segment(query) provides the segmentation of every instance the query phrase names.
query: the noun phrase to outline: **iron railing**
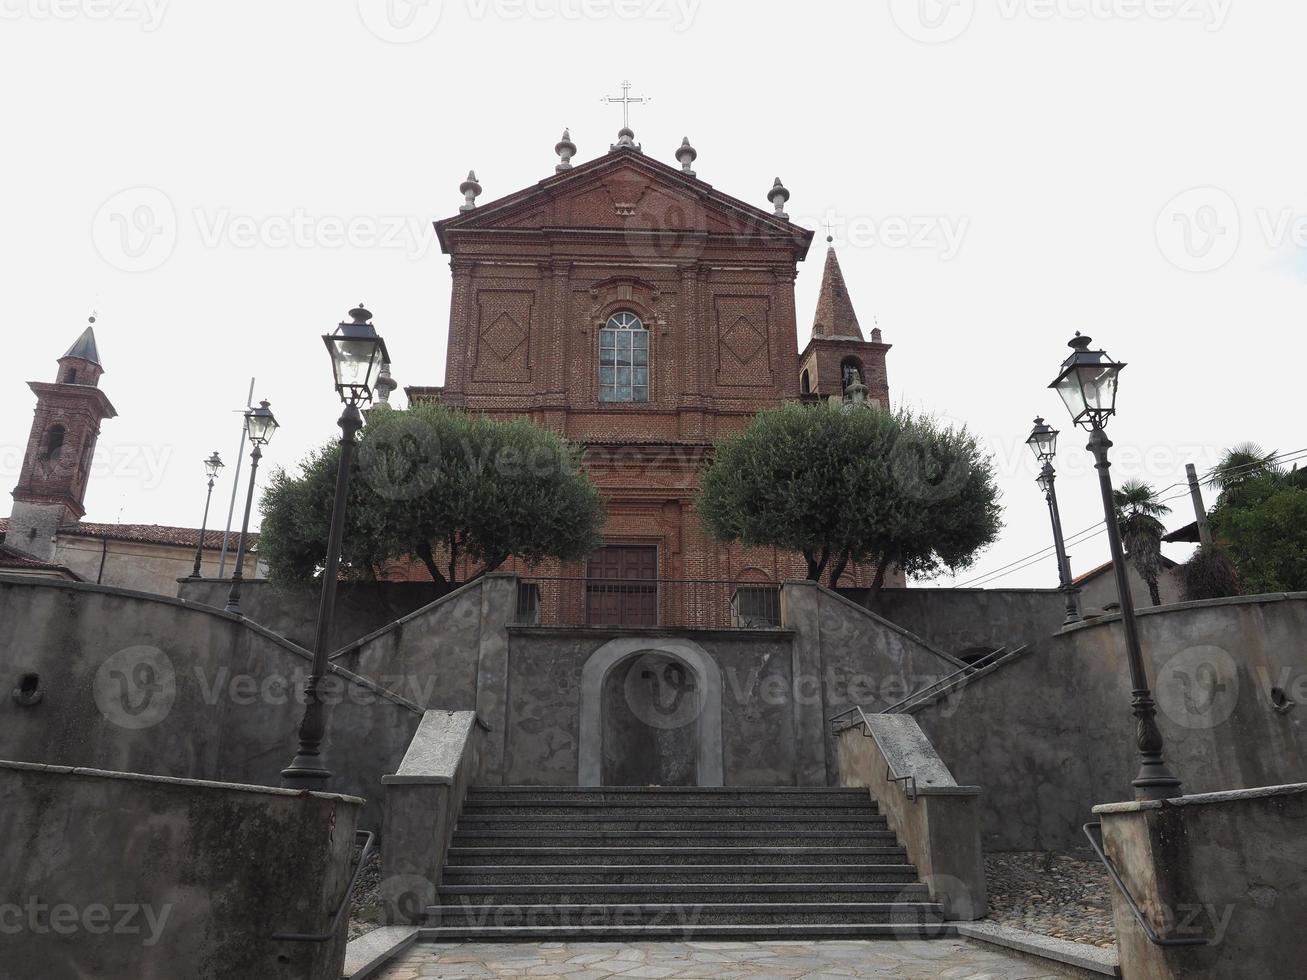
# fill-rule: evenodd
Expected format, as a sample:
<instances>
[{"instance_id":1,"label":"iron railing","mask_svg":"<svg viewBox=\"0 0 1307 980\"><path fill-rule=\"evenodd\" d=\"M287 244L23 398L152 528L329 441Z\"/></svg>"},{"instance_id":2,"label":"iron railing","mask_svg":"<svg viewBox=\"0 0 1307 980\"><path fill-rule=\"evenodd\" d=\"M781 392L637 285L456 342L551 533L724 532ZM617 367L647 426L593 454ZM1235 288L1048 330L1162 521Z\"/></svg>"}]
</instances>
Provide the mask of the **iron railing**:
<instances>
[{"instance_id":1,"label":"iron railing","mask_svg":"<svg viewBox=\"0 0 1307 980\"><path fill-rule=\"evenodd\" d=\"M669 579L616 579L593 577L535 577L519 579L516 624L555 627L588 627L740 629L775 629L780 627L780 588L777 584L711 580Z\"/></svg>"},{"instance_id":2,"label":"iron railing","mask_svg":"<svg viewBox=\"0 0 1307 980\"><path fill-rule=\"evenodd\" d=\"M1212 941L1205 937L1164 937L1160 936L1131 892L1113 861L1107 856L1103 842L1101 821L1093 821L1083 825L1082 829L1092 848L1108 872L1115 886L1122 895L1134 917L1143 930L1149 942L1160 947L1189 946L1209 945Z\"/></svg>"},{"instance_id":3,"label":"iron railing","mask_svg":"<svg viewBox=\"0 0 1307 980\"><path fill-rule=\"evenodd\" d=\"M272 940L314 943L323 943L331 941L341 934L341 928L347 909L351 908L351 903L360 875L373 851L375 840L375 833L366 831L355 831L355 844L359 849L346 891L331 918L330 924L325 931L318 933L298 933L286 931L279 931L272 934Z\"/></svg>"}]
</instances>

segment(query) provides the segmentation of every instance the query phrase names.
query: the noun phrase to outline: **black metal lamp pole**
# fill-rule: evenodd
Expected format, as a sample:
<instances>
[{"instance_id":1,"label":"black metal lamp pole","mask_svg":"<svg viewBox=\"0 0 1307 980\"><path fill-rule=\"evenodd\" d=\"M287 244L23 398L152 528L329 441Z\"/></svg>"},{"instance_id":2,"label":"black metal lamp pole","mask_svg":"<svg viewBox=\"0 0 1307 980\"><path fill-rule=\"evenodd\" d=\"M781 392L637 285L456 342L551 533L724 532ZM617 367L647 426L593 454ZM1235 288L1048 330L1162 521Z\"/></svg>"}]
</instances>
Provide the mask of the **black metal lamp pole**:
<instances>
[{"instance_id":1,"label":"black metal lamp pole","mask_svg":"<svg viewBox=\"0 0 1307 980\"><path fill-rule=\"evenodd\" d=\"M1103 425L1114 414L1118 374L1127 365L1110 361L1104 351L1089 351L1090 338L1077 334L1070 344L1074 352L1064 363L1063 373L1049 386L1058 390L1076 422L1091 433L1087 448L1093 454L1098 474L1112 561L1118 592L1132 687L1132 709L1136 719L1136 741L1141 763L1139 773L1132 782L1137 800L1163 800L1183 796L1181 780L1171 772L1164 759L1164 740L1156 720L1156 705L1151 691L1138 633L1133 599L1115 510L1108 452L1112 445Z\"/></svg>"},{"instance_id":2,"label":"black metal lamp pole","mask_svg":"<svg viewBox=\"0 0 1307 980\"><path fill-rule=\"evenodd\" d=\"M206 500L203 517L198 540L192 578L200 578L205 535L207 528L207 518L210 506L212 493L216 479L224 465L220 458L219 454L216 450L209 458L204 461L205 470L208 478Z\"/></svg>"},{"instance_id":3,"label":"black metal lamp pole","mask_svg":"<svg viewBox=\"0 0 1307 980\"><path fill-rule=\"evenodd\" d=\"M1043 465L1037 483L1044 494L1050 513L1058 565L1060 587L1066 599L1066 618L1063 625L1070 625L1083 620L1079 605L1079 590L1074 584L1071 572L1070 560L1066 550L1055 485L1056 475L1052 462L1055 457L1058 431L1047 425L1043 418L1036 418L1033 431L1027 443Z\"/></svg>"},{"instance_id":4,"label":"black metal lamp pole","mask_svg":"<svg viewBox=\"0 0 1307 980\"><path fill-rule=\"evenodd\" d=\"M258 466L262 456L262 446L269 441L278 424L270 410L268 400L263 400L258 407L245 413L247 432L254 447L251 453L251 469L242 526L239 537L231 585L225 611L241 615L240 594L243 581L243 567Z\"/></svg>"},{"instance_id":5,"label":"black metal lamp pole","mask_svg":"<svg viewBox=\"0 0 1307 980\"><path fill-rule=\"evenodd\" d=\"M322 789L332 775L323 758L322 744L326 731L326 706L322 697L321 682L327 670L345 520L350 471L357 436L364 423L359 404L371 400L371 387L379 373L381 364L390 360L385 345L370 322L371 314L361 305L350 312L353 322L339 324L336 333L323 338L331 354L337 390L346 406L338 422L341 432L339 461L326 558L322 574L322 585L311 671L305 689L305 710L298 732L298 751L290 765L282 771L283 780L293 788Z\"/></svg>"}]
</instances>

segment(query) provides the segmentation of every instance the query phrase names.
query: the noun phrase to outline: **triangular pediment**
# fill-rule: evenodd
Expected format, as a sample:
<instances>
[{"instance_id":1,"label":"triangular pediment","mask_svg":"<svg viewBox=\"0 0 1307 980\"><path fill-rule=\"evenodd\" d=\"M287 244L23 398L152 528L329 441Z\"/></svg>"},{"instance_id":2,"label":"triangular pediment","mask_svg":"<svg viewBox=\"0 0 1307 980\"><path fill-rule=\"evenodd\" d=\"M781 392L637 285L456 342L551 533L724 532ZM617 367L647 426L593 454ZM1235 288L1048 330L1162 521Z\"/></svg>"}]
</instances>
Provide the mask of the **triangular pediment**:
<instances>
[{"instance_id":1,"label":"triangular pediment","mask_svg":"<svg viewBox=\"0 0 1307 980\"><path fill-rule=\"evenodd\" d=\"M528 188L437 223L437 230L448 251L447 238L460 232L577 230L616 231L631 234L728 235L740 240L758 237L782 237L796 241L804 252L813 233L771 213L721 193L703 181L633 151L619 150Z\"/></svg>"}]
</instances>

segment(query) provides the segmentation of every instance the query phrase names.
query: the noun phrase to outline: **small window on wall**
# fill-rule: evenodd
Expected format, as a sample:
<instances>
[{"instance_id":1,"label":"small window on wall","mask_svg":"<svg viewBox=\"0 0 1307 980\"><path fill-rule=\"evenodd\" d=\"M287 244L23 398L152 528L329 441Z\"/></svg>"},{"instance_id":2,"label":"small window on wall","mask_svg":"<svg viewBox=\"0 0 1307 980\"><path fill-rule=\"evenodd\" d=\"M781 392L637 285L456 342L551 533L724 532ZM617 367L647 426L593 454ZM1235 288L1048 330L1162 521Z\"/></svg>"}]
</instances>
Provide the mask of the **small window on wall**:
<instances>
[{"instance_id":1,"label":"small window on wall","mask_svg":"<svg viewBox=\"0 0 1307 980\"><path fill-rule=\"evenodd\" d=\"M811 392L810 372L806 369L801 373L801 393L808 394Z\"/></svg>"},{"instance_id":2,"label":"small window on wall","mask_svg":"<svg viewBox=\"0 0 1307 980\"><path fill-rule=\"evenodd\" d=\"M65 428L61 425L53 425L48 431L44 459L58 460L62 455L66 432Z\"/></svg>"},{"instance_id":3,"label":"small window on wall","mask_svg":"<svg viewBox=\"0 0 1307 980\"><path fill-rule=\"evenodd\" d=\"M649 334L639 317L627 311L612 315L600 333L599 370L599 400L603 402L647 402L649 398Z\"/></svg>"}]
</instances>

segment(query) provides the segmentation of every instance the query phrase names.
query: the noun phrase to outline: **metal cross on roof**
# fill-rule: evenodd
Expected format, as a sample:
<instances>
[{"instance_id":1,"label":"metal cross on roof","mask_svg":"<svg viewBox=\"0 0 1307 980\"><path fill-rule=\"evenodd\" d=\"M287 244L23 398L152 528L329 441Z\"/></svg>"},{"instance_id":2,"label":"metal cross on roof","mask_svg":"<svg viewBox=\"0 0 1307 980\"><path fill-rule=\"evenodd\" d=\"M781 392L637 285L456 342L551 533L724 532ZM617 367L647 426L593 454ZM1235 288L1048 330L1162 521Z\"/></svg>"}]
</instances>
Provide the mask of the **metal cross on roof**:
<instances>
[{"instance_id":1,"label":"metal cross on roof","mask_svg":"<svg viewBox=\"0 0 1307 980\"><path fill-rule=\"evenodd\" d=\"M630 129L630 106L634 104L646 104L653 100L647 97L631 98L629 93L632 88L632 83L625 79L622 83L623 97L607 97L601 100L611 104L622 104L624 116L623 128Z\"/></svg>"}]
</instances>

